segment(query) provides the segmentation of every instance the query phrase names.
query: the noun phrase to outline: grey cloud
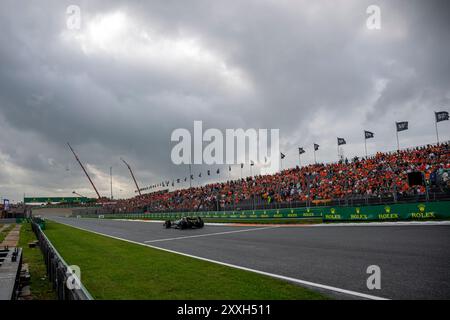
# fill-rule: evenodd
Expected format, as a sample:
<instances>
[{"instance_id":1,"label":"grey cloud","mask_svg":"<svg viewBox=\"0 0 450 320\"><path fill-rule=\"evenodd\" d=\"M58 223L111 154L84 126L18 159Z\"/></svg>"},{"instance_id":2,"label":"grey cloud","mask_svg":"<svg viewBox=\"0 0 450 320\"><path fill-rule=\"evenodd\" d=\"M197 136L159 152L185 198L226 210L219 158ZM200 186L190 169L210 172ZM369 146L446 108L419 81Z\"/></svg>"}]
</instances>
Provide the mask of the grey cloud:
<instances>
[{"instance_id":1,"label":"grey cloud","mask_svg":"<svg viewBox=\"0 0 450 320\"><path fill-rule=\"evenodd\" d=\"M432 112L437 108L449 109L450 42L446 41L450 27L447 15L449 4L444 1L378 1L382 11L382 30L369 32L365 29L366 9L374 1L295 1L249 1L220 2L202 1L183 2L151 1L146 2L98 1L79 1L85 24L97 14L124 11L140 29L152 32L162 39L194 38L232 70L238 70L250 84L250 90L231 90L215 70L200 63L167 65L165 60L148 63L141 57L126 59L100 51L86 55L81 47L66 43L61 35L65 29L65 8L74 1L43 1L39 2L5 1L0 12L0 63L0 120L1 126L0 153L25 172L17 186L7 171L5 162L0 162L0 193L18 200L24 191L45 195L70 193L74 188L94 195L65 144L70 140L84 162L107 174L110 166L114 166L114 173L130 195L134 189L127 171L119 161L122 156L133 164L141 184L145 185L186 176L186 167L176 167L170 163L170 133L179 126L191 129L194 120L203 120L206 127L229 128L279 128L282 136L282 149L287 155L285 166L297 164L296 146L308 147L304 162L312 162L312 142L321 143L320 160L331 161L336 159L335 136L345 136L349 144L345 147L346 155L361 154L363 128L375 130L376 138L370 145L370 150L388 150L395 147L393 125L395 120L410 120L412 129L402 136L402 144L416 145L435 141ZM442 138L450 139L450 129L447 122L440 125ZM93 179L101 184L101 176ZM109 192L104 184L101 192ZM376 84L385 83L381 90ZM207 168L195 167L196 172Z\"/></svg>"}]
</instances>

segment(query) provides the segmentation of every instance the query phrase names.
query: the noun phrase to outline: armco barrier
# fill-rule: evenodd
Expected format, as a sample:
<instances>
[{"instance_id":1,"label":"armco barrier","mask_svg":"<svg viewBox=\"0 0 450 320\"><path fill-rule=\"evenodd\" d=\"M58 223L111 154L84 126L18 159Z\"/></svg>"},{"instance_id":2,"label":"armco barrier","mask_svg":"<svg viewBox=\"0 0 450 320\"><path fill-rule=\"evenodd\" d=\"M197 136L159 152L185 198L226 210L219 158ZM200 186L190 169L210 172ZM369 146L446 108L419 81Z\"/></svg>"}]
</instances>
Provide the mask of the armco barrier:
<instances>
[{"instance_id":1,"label":"armco barrier","mask_svg":"<svg viewBox=\"0 0 450 320\"><path fill-rule=\"evenodd\" d=\"M210 212L200 212L158 213L144 214L140 213L118 214L104 214L102 218L143 219L149 218L158 219L175 219L189 215L195 215L205 218L228 219L236 220L243 219L265 219L288 218L317 218L326 221L373 221L406 220L417 220L450 219L450 201L441 201L439 202L432 202L363 206L354 207L350 206L322 207L306 208L294 208L262 210L228 211L218 212L214 211Z\"/></svg>"},{"instance_id":2,"label":"armco barrier","mask_svg":"<svg viewBox=\"0 0 450 320\"><path fill-rule=\"evenodd\" d=\"M44 260L47 268L47 274L57 294L58 300L93 300L92 296L80 282L78 288L71 288L67 285L69 277L75 277L68 272L68 266L41 229L41 219L32 219L32 229L36 235L36 236L39 241L39 245L44 256Z\"/></svg>"}]
</instances>

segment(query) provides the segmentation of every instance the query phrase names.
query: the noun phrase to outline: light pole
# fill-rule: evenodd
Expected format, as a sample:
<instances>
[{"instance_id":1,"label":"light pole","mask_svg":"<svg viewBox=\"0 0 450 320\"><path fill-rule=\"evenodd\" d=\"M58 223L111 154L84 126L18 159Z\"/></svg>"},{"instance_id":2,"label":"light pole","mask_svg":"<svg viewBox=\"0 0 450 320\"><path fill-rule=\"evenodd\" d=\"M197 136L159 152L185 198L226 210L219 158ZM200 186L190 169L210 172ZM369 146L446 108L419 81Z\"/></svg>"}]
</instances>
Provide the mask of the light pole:
<instances>
[{"instance_id":1,"label":"light pole","mask_svg":"<svg viewBox=\"0 0 450 320\"><path fill-rule=\"evenodd\" d=\"M112 175L112 165L110 168L110 182L111 196L111 200L113 200L113 182L112 178L113 180Z\"/></svg>"}]
</instances>

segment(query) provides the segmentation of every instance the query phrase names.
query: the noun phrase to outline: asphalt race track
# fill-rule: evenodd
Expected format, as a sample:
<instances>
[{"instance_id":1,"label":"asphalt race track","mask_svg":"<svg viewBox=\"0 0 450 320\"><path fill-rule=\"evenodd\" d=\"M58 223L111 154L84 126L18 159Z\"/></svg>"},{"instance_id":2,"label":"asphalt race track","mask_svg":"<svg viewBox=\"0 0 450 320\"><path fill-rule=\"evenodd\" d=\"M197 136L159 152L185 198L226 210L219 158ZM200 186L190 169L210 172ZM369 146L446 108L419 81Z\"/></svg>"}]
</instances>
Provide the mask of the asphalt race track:
<instances>
[{"instance_id":1,"label":"asphalt race track","mask_svg":"<svg viewBox=\"0 0 450 320\"><path fill-rule=\"evenodd\" d=\"M188 230L164 229L161 223L51 217L55 221L108 235L231 264L298 279L389 299L450 299L450 223L434 225L404 225L386 226L366 225L338 226L262 227L240 226L218 226L206 225L202 230ZM381 289L369 290L365 284L369 275L366 271L369 265L378 265L381 269ZM339 295L343 298L350 298L353 296Z\"/></svg>"}]
</instances>

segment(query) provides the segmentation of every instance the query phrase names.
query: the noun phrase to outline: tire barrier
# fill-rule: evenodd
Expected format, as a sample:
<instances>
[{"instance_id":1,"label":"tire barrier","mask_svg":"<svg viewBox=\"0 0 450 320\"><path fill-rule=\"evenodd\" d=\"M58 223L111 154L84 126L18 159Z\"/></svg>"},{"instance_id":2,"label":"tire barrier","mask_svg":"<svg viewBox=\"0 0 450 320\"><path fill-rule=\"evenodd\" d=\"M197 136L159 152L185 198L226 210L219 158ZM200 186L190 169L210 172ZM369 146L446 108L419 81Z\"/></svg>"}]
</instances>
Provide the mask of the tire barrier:
<instances>
[{"instance_id":1,"label":"tire barrier","mask_svg":"<svg viewBox=\"0 0 450 320\"><path fill-rule=\"evenodd\" d=\"M40 227L45 224L44 220L37 218L33 218L31 223L33 232L35 233L44 257L44 261L46 265L47 273L49 281L51 282L59 300L93 300L92 296L82 284L77 276L60 255Z\"/></svg>"},{"instance_id":2,"label":"tire barrier","mask_svg":"<svg viewBox=\"0 0 450 320\"><path fill-rule=\"evenodd\" d=\"M405 203L400 204L380 205L358 206L328 206L324 207L271 209L265 210L220 211L198 212L154 213L103 214L101 218L110 219L152 219L169 220L178 219L184 216L199 216L203 218L238 220L267 219L320 219L331 222L336 221L385 221L408 220L437 220L450 219L450 201L437 201L435 202ZM79 217L93 217L98 218L98 215L82 215Z\"/></svg>"}]
</instances>

